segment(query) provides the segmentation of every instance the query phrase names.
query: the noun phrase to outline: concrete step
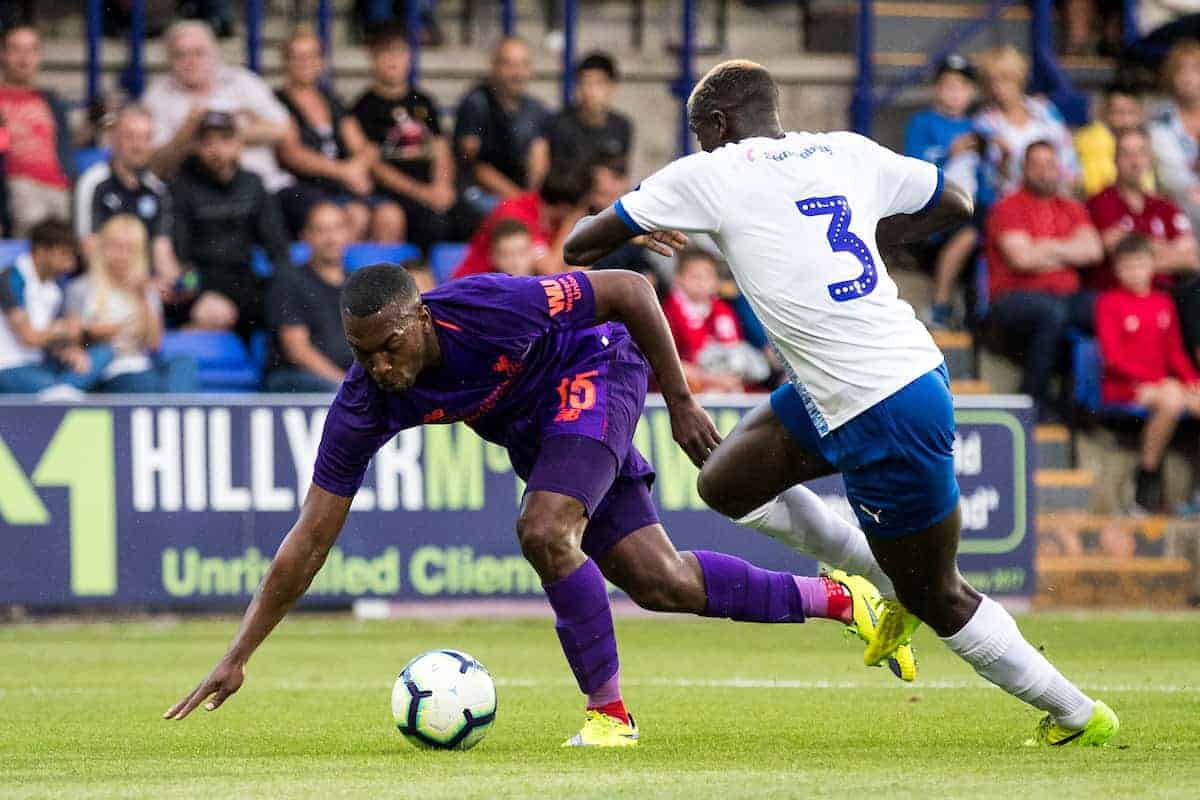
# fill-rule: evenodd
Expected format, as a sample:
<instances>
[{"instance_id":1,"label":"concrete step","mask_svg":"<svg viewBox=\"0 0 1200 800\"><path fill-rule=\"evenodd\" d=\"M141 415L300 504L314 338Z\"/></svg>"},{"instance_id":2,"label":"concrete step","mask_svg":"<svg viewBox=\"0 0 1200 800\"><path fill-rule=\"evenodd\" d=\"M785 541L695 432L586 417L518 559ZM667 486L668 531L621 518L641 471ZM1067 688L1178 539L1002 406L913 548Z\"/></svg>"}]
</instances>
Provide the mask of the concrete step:
<instances>
[{"instance_id":1,"label":"concrete step","mask_svg":"<svg viewBox=\"0 0 1200 800\"><path fill-rule=\"evenodd\" d=\"M1146 608L1165 609L1186 607L1190 587L1190 564L1186 559L1145 557L1121 558L1085 555L1065 557L1039 557L1036 561L1038 588L1033 603L1035 608L1069 607L1078 608Z\"/></svg>"},{"instance_id":2,"label":"concrete step","mask_svg":"<svg viewBox=\"0 0 1200 800\"><path fill-rule=\"evenodd\" d=\"M1073 448L1069 429L1062 425L1039 425L1035 428L1036 464L1039 468L1056 469L1070 469L1073 465Z\"/></svg>"},{"instance_id":3,"label":"concrete step","mask_svg":"<svg viewBox=\"0 0 1200 800\"><path fill-rule=\"evenodd\" d=\"M1078 469L1044 469L1040 468L1035 471L1035 484L1037 495L1037 510L1042 511L1077 510L1085 510L1089 507L1091 489L1094 481L1094 475L1090 470Z\"/></svg>"},{"instance_id":4,"label":"concrete step","mask_svg":"<svg viewBox=\"0 0 1200 800\"><path fill-rule=\"evenodd\" d=\"M950 375L957 379L973 379L978 377L975 366L975 356L973 338L969 333L956 331L932 331L932 338L944 355Z\"/></svg>"},{"instance_id":5,"label":"concrete step","mask_svg":"<svg viewBox=\"0 0 1200 800\"><path fill-rule=\"evenodd\" d=\"M884 2L874 3L876 62L881 63L878 56L893 53L918 54L934 50L965 23L985 18L987 14L986 3L923 2ZM814 3L810 10L806 30L806 49L816 52L852 52L856 41L858 7L855 2ZM973 52L1002 44L1028 45L1029 10L1022 5L1008 7L998 20L963 45L963 52Z\"/></svg>"}]
</instances>

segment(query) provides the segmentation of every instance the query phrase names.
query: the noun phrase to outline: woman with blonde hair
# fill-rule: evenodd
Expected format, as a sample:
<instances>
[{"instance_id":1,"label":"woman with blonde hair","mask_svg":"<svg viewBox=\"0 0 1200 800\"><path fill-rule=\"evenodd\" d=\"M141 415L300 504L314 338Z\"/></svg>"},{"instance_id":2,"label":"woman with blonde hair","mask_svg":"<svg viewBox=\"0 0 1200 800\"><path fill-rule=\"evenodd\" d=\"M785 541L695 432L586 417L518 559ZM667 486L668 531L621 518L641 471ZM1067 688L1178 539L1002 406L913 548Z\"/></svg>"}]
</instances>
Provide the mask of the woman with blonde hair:
<instances>
[{"instance_id":1,"label":"woman with blonde hair","mask_svg":"<svg viewBox=\"0 0 1200 800\"><path fill-rule=\"evenodd\" d=\"M101 391L116 393L187 392L195 389L195 363L190 359L173 359L166 363L155 358L163 333L163 313L159 295L151 282L146 229L141 220L129 213L111 217L100 229L94 257L90 260L87 272L72 282L66 290L66 309L81 320L88 340L110 344L114 352L114 359L102 375Z\"/></svg>"},{"instance_id":2,"label":"woman with blonde hair","mask_svg":"<svg viewBox=\"0 0 1200 800\"><path fill-rule=\"evenodd\" d=\"M1073 190L1081 181L1081 171L1070 133L1058 109L1047 99L1026 94L1029 60L1013 46L1005 45L979 54L977 65L988 100L974 118L975 128L987 141L986 159L993 174L993 187L997 198L1020 187L1022 176L1021 171L1026 148L1034 142L1047 141L1055 148L1063 171L1063 187Z\"/></svg>"}]
</instances>

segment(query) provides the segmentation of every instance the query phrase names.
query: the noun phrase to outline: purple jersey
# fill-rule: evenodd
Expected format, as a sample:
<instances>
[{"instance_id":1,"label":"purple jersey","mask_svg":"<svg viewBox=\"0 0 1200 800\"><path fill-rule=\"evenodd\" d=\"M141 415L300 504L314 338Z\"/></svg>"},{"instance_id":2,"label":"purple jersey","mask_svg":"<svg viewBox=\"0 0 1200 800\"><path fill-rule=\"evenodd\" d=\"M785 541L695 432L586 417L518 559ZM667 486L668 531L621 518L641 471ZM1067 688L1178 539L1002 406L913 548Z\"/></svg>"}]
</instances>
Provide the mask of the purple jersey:
<instances>
[{"instance_id":1,"label":"purple jersey","mask_svg":"<svg viewBox=\"0 0 1200 800\"><path fill-rule=\"evenodd\" d=\"M595 323L595 299L586 275L577 272L539 278L486 274L456 280L421 296L433 319L442 354L442 364L421 374L410 389L395 394L381 390L358 362L352 366L330 408L316 460L313 483L334 494L350 497L359 489L371 456L399 431L422 424L442 424L463 421L485 439L506 447L517 475L527 478L543 439L558 434L582 435L605 443L616 457L620 476L640 478L652 476L652 469L631 445L632 436L642 409L648 373L646 360L620 323Z\"/></svg>"}]
</instances>

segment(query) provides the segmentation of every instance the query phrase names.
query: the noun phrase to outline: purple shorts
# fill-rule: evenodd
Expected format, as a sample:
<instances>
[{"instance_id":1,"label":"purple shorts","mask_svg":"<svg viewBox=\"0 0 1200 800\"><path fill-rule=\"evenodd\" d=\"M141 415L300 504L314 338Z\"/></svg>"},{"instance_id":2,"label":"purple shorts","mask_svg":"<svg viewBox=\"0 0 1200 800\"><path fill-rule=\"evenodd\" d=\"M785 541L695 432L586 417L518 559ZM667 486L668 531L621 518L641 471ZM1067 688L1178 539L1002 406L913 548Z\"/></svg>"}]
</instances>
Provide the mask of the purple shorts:
<instances>
[{"instance_id":1,"label":"purple shorts","mask_svg":"<svg viewBox=\"0 0 1200 800\"><path fill-rule=\"evenodd\" d=\"M593 557L603 554L625 535L660 521L649 494L655 472L633 445L633 435L641 416L646 391L648 366L626 334L597 354L572 368L571 373L562 377L555 399L538 413L538 447L528 471L527 491L547 491L574 497L584 506L589 519L583 542L583 550Z\"/></svg>"}]
</instances>

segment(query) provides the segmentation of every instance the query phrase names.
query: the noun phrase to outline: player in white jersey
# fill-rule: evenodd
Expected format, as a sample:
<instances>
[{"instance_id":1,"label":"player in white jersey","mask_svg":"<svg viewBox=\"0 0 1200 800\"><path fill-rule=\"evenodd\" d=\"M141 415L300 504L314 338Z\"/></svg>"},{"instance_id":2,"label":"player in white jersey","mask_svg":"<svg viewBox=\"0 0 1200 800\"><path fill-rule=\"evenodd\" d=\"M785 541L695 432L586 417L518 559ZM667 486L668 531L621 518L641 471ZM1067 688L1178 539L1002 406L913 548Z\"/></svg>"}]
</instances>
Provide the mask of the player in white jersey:
<instances>
[{"instance_id":1,"label":"player in white jersey","mask_svg":"<svg viewBox=\"0 0 1200 800\"><path fill-rule=\"evenodd\" d=\"M1115 735L1119 722L1109 707L1086 696L1025 641L1009 613L965 583L955 564L961 527L953 460L954 421L949 379L941 354L888 275L880 249L919 241L971 218L971 199L931 164L900 156L854 133L784 133L779 120L777 88L766 68L749 61L728 61L713 68L696 86L688 102L689 119L703 150L666 166L605 211L581 221L565 243L567 261L588 265L631 239L666 252L685 241L681 232L703 232L713 237L787 368L790 379L708 456L699 475L699 492L711 507L835 566L868 576L889 598L864 660L877 664L907 641L922 620L980 675L1046 713L1032 741L1048 744L1102 744ZM861 529L841 520L800 483L840 471Z\"/></svg>"}]
</instances>

